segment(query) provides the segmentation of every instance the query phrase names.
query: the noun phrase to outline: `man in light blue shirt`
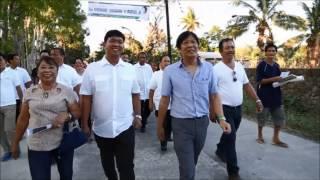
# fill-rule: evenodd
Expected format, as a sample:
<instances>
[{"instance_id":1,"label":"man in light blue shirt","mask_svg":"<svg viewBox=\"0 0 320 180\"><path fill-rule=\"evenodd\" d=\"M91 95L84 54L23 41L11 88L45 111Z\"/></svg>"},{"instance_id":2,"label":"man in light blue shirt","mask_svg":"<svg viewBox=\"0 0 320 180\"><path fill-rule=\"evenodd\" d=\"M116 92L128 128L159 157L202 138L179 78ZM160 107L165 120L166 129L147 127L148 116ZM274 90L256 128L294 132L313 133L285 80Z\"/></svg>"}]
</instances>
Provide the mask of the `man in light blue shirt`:
<instances>
[{"instance_id":1,"label":"man in light blue shirt","mask_svg":"<svg viewBox=\"0 0 320 180\"><path fill-rule=\"evenodd\" d=\"M220 125L225 133L230 133L230 126L225 120L220 99L217 93L212 66L210 63L200 61L198 57L199 41L198 37L193 32L185 31L179 35L176 45L180 53L182 60L171 65L166 68L163 75L162 94L159 107L159 112L157 132L160 140L164 140L165 136L163 125L165 120L165 116L171 98L171 110L170 114L172 117L172 130L173 134L174 148L178 158L179 164L180 179L187 180L193 180L195 177L195 168L200 153L205 143L210 114L210 119L214 119L214 113L219 118Z\"/></svg>"}]
</instances>

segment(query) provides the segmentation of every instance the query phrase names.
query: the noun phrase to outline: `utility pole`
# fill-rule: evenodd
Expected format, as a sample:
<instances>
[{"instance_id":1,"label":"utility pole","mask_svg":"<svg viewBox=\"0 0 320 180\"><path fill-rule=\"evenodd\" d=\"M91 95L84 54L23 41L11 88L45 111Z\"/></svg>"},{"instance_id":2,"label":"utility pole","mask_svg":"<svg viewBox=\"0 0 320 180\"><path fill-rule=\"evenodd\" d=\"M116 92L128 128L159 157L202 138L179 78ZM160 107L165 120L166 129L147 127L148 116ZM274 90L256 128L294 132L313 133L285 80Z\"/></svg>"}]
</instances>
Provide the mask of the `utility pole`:
<instances>
[{"instance_id":1,"label":"utility pole","mask_svg":"<svg viewBox=\"0 0 320 180\"><path fill-rule=\"evenodd\" d=\"M172 60L171 47L170 31L169 15L169 13L168 0L164 0L165 4L166 12L166 17L167 33L167 37L168 55L170 59L170 63L172 63Z\"/></svg>"}]
</instances>

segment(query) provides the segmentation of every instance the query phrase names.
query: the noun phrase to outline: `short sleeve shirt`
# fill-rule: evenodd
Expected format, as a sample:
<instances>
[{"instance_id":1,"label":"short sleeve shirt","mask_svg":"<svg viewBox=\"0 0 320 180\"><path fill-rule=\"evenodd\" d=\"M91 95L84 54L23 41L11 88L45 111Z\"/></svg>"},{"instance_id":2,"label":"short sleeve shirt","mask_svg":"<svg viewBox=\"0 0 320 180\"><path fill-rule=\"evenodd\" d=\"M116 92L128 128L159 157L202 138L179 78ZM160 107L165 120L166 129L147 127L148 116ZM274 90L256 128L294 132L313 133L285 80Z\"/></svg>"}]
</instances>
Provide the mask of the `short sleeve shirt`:
<instances>
[{"instance_id":1,"label":"short sleeve shirt","mask_svg":"<svg viewBox=\"0 0 320 180\"><path fill-rule=\"evenodd\" d=\"M27 103L29 107L29 112L30 116L28 128L36 128L40 127L45 126L52 123L57 115L62 112L68 112L68 104L76 103L76 99L75 94L72 89L61 84L57 84L55 88L49 91L47 91L48 95L44 95L44 91L37 85L27 89L26 93L22 101ZM61 127L47 130L31 136L27 140L28 146L31 150L42 151L48 151L52 150L56 148L60 145L62 138L63 132Z\"/></svg>"},{"instance_id":2,"label":"short sleeve shirt","mask_svg":"<svg viewBox=\"0 0 320 180\"><path fill-rule=\"evenodd\" d=\"M272 83L268 84L260 84L263 78L264 79L271 78L276 76L280 76L281 72L280 69L279 64L278 64L274 62L272 65L265 62L266 61L261 61L258 65L256 71L257 90L257 94L261 100L264 106L265 107L272 108L276 108L282 105L282 95L280 87L274 88L272 85Z\"/></svg>"}]
</instances>

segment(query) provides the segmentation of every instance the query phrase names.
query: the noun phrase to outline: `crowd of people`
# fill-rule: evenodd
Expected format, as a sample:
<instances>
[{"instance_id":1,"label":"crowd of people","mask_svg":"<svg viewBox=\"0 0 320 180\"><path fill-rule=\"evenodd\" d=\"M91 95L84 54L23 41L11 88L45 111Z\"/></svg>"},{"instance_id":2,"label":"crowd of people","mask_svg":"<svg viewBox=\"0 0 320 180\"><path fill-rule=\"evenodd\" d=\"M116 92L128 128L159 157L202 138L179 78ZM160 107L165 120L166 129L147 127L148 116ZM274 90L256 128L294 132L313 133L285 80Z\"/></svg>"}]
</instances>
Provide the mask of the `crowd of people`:
<instances>
[{"instance_id":1,"label":"crowd of people","mask_svg":"<svg viewBox=\"0 0 320 180\"><path fill-rule=\"evenodd\" d=\"M157 119L157 134L161 151L167 151L167 142L172 140L179 164L180 180L190 180L195 179L195 168L200 154L204 146L210 121L219 124L223 131L215 153L226 165L229 179L240 179L236 148L236 135L241 123L243 96L243 89L256 104L258 127L257 143L264 143L262 129L270 113L274 122L274 129L273 144L282 147L289 146L280 140L279 133L284 124L285 120L280 87L273 88L271 83L281 81L279 65L275 61L277 47L269 43L265 48L265 59L262 59L257 68L256 80L258 85L256 89L250 84L244 68L235 58L235 45L233 39L227 38L221 40L219 44L219 51L223 60L213 66L208 62L200 60L198 55L199 45L199 38L195 33L188 31L181 33L177 39L176 46L180 54L180 61L170 65L170 57L166 55L162 56L158 67L148 63L147 53L141 51L138 55L138 62L132 65L127 54L123 54L125 37L119 30L111 30L106 33L103 45L106 53L101 60L88 64L80 58L76 58L73 67L64 63L65 53L62 48L53 48L48 51L41 51L39 60L32 72L30 77L27 71L19 66L20 59L18 54L10 54L6 56L0 53L1 96L0 101L0 122L1 146L3 150L1 161L6 161L19 158L20 154L19 144L27 128L35 128L52 124L51 129L27 137L28 155L29 166L32 179L37 180L50 179L53 160L57 165L61 179L72 180L74 149L63 153L59 151L59 146L63 136L63 127L65 123L72 121L79 121L83 132L89 137L93 135L100 152L102 166L106 177L111 180L130 180L135 179L134 167L135 133L137 128L142 133L147 132L148 117L153 110Z\"/></svg>"}]
</instances>

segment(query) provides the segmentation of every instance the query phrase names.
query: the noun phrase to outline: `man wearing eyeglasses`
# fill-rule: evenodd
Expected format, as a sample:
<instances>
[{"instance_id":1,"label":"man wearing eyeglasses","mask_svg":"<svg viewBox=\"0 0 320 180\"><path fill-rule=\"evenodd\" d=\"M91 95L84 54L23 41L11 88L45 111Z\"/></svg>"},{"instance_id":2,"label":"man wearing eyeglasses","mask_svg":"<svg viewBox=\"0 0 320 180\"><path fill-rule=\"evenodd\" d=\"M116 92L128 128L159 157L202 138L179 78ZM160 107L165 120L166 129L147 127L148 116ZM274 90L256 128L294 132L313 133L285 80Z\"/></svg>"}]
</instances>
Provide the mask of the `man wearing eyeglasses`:
<instances>
[{"instance_id":1,"label":"man wearing eyeglasses","mask_svg":"<svg viewBox=\"0 0 320 180\"><path fill-rule=\"evenodd\" d=\"M257 111L259 112L263 110L263 106L260 100L256 94L254 89L250 83L246 74L244 68L241 63L235 61L234 57L235 55L235 47L233 39L226 38L219 41L219 51L222 57L222 61L218 63L213 67L215 76L217 78L217 82L218 92L221 96L221 100L223 105L223 111L227 121L230 124L232 132L229 134L223 133L217 146L216 154L221 160L227 164L227 170L230 180L236 179L240 179L239 173L239 169L237 161L236 146L236 133L240 125L241 119L241 107L243 100L243 88L249 96L256 102Z\"/></svg>"}]
</instances>

